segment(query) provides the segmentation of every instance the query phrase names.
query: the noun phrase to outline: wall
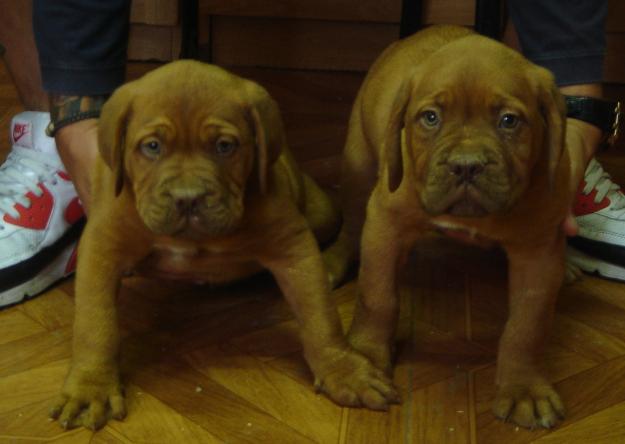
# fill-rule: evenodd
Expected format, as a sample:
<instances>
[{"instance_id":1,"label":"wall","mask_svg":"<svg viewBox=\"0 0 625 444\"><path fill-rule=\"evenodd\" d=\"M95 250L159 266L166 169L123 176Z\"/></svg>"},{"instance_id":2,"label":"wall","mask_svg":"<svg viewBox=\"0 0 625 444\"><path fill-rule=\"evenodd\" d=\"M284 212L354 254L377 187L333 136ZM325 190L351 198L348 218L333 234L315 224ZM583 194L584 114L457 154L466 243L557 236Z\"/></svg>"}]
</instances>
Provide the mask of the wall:
<instances>
[{"instance_id":1,"label":"wall","mask_svg":"<svg viewBox=\"0 0 625 444\"><path fill-rule=\"evenodd\" d=\"M285 69L365 72L383 48L398 38L402 0L199 0L199 35L200 53L203 58L224 66L249 67L253 66ZM179 56L181 38L178 0L133 0L131 38L129 46L129 59L169 61ZM605 62L605 90L608 97L625 99L625 0L611 0L606 29L607 41L607 54ZM424 23L450 23L468 26L473 25L475 0L424 0ZM620 144L625 147L625 141L621 139Z\"/></svg>"}]
</instances>

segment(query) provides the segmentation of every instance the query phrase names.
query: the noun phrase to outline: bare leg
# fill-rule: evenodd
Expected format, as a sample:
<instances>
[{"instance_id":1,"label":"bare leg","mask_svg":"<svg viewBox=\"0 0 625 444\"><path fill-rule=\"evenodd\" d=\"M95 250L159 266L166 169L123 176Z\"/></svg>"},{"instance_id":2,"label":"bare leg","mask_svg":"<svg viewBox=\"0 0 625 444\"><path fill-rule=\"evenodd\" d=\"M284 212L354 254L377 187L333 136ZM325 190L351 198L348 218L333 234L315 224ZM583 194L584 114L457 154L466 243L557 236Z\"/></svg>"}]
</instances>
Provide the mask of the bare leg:
<instances>
[{"instance_id":1,"label":"bare leg","mask_svg":"<svg viewBox=\"0 0 625 444\"><path fill-rule=\"evenodd\" d=\"M63 162L73 181L86 213L88 214L91 194L90 185L91 176L96 157L98 153L97 138L98 119L85 119L62 128L57 133L55 137L58 152Z\"/></svg>"},{"instance_id":2,"label":"bare leg","mask_svg":"<svg viewBox=\"0 0 625 444\"><path fill-rule=\"evenodd\" d=\"M33 34L32 23L32 1L28 0L19 3L9 0L0 0L0 9L2 13L0 28L0 41L6 50L4 59L18 92L20 99L26 110L33 111L48 111L48 97L42 86L38 56Z\"/></svg>"},{"instance_id":3,"label":"bare leg","mask_svg":"<svg viewBox=\"0 0 625 444\"><path fill-rule=\"evenodd\" d=\"M32 17L32 0L17 3L9 0L0 0L0 10L3 11L0 21L0 42L5 47L6 51L3 57L15 85L24 108L28 111L49 111L50 105L48 95L43 89L38 54L33 34ZM84 207L87 211L90 193L89 187L90 174L97 152L97 119L90 119L67 126L58 132L56 138L58 152L73 180Z\"/></svg>"},{"instance_id":4,"label":"bare leg","mask_svg":"<svg viewBox=\"0 0 625 444\"><path fill-rule=\"evenodd\" d=\"M577 189L577 184L582 180L587 164L593 156L602 138L602 132L596 127L588 123L576 119L568 118L567 121L566 143L570 150L573 165L578 167L573 170L574 180L570 181L574 189L574 194ZM579 85L570 85L561 87L560 90L564 95L576 95L602 98L602 87L598 84L581 84ZM573 236L577 235L578 227L572 212L570 210L563 223L564 232L569 236Z\"/></svg>"}]
</instances>

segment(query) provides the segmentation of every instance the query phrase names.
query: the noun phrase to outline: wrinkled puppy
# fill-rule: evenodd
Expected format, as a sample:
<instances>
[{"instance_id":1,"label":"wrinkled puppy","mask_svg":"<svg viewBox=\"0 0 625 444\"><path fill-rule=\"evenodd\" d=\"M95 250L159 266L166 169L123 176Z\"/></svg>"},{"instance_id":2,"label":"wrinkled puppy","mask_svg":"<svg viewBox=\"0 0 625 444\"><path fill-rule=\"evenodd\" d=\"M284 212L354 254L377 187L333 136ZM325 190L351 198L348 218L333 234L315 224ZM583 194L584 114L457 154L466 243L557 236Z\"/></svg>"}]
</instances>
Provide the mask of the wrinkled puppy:
<instances>
[{"instance_id":1,"label":"wrinkled puppy","mask_svg":"<svg viewBox=\"0 0 625 444\"><path fill-rule=\"evenodd\" d=\"M391 349L398 312L397 274L414 242L436 231L479 243L498 244L506 251L509 262L509 316L498 351L496 415L527 427L552 426L563 413L562 401L538 368L538 356L553 315L554 305L563 277L565 238L560 228L576 188L570 177L580 177L581 159L566 150L564 140L564 104L551 74L503 45L459 27L433 27L390 46L373 65L357 97L351 117L344 156L343 183L344 226L336 244L326 251L335 281L341 280L349 262L355 258L362 229L359 281L362 293L349 334L350 343L386 371L391 370Z\"/></svg>"},{"instance_id":2,"label":"wrinkled puppy","mask_svg":"<svg viewBox=\"0 0 625 444\"><path fill-rule=\"evenodd\" d=\"M311 179L299 171L288 150L278 107L262 87L217 67L193 61L178 61L160 68L118 89L104 106L99 123L100 153L93 176L91 212L79 248L76 283L76 308L73 341L73 360L59 402L51 410L65 428L80 425L99 429L110 415L117 419L126 416L118 372L118 332L115 302L122 276L130 271L163 277L220 284L247 277L265 268L274 275L301 327L301 337L305 356L315 377L316 386L340 404L383 408L398 397L389 379L366 358L349 347L342 331L337 311L329 297L329 284L317 242L327 240L338 227L339 217L328 198Z\"/></svg>"}]
</instances>

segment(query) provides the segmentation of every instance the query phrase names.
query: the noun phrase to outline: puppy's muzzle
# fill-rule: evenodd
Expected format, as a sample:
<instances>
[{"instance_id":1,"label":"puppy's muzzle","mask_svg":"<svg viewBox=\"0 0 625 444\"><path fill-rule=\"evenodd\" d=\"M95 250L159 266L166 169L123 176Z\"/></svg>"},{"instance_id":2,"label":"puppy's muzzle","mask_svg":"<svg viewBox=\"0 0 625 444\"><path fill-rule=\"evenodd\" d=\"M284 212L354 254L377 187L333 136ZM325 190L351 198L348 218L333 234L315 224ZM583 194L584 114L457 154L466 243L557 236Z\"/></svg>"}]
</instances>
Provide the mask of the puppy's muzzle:
<instances>
[{"instance_id":1,"label":"puppy's muzzle","mask_svg":"<svg viewBox=\"0 0 625 444\"><path fill-rule=\"evenodd\" d=\"M149 207L144 219L154 232L195 236L193 235L210 236L223 234L234 229L241 217L243 208L240 199L227 187L214 181L196 180L181 180L174 182L169 182L163 185L160 197L154 201L162 204Z\"/></svg>"},{"instance_id":2,"label":"puppy's muzzle","mask_svg":"<svg viewBox=\"0 0 625 444\"><path fill-rule=\"evenodd\" d=\"M448 168L455 181L456 190L451 194L454 196L451 200L448 211L452 214L460 216L481 216L487 213L484 203L482 191L477 183L480 177L484 171L487 160L481 153L472 153L456 152L451 155L447 161Z\"/></svg>"},{"instance_id":3,"label":"puppy's muzzle","mask_svg":"<svg viewBox=\"0 0 625 444\"><path fill-rule=\"evenodd\" d=\"M181 188L179 189L170 190L169 193L177 211L182 216L191 216L198 213L198 212L205 203L206 199L213 197L216 193L214 190L206 189L195 189Z\"/></svg>"},{"instance_id":4,"label":"puppy's muzzle","mask_svg":"<svg viewBox=\"0 0 625 444\"><path fill-rule=\"evenodd\" d=\"M456 179L457 185L461 185L464 183L473 183L479 175L483 173L486 165L486 159L484 156L474 153L455 153L446 161L450 172Z\"/></svg>"},{"instance_id":5,"label":"puppy's muzzle","mask_svg":"<svg viewBox=\"0 0 625 444\"><path fill-rule=\"evenodd\" d=\"M424 208L430 215L448 214L463 217L479 217L506 211L514 201L511 185L510 169L503 163L480 154L469 154L456 153L444 159L435 160L427 172L427 182L422 191L421 198Z\"/></svg>"}]
</instances>

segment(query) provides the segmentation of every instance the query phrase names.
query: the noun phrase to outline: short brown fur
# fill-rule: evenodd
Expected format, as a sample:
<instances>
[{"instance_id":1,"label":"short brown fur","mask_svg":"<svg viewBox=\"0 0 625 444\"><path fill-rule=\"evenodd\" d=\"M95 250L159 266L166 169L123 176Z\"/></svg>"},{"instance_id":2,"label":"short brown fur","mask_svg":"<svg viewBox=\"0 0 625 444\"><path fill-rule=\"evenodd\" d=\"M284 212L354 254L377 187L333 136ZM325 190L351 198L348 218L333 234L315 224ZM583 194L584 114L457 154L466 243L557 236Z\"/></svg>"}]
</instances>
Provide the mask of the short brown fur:
<instances>
[{"instance_id":1,"label":"short brown fur","mask_svg":"<svg viewBox=\"0 0 625 444\"><path fill-rule=\"evenodd\" d=\"M498 394L493 408L496 415L527 427L551 427L564 413L562 402L539 368L539 356L553 315L555 300L563 279L565 238L561 228L576 187L569 177L580 177L581 158L565 148L563 101L549 72L528 62L516 52L496 42L459 27L445 26L430 28L390 46L373 65L364 82L353 107L344 155L342 187L345 222L337 242L324 253L335 283L340 282L360 249L359 279L361 294L349 335L350 343L370 358L380 368L390 373L393 337L398 314L397 275L410 249L418 240L437 232L479 243L500 245L507 253L509 264L509 317L499 345L497 378ZM507 128L506 113L521 117L516 126ZM429 113L433 110L439 121Z\"/></svg>"},{"instance_id":2,"label":"short brown fur","mask_svg":"<svg viewBox=\"0 0 625 444\"><path fill-rule=\"evenodd\" d=\"M198 62L178 61L158 69L118 89L104 107L99 125L101 155L97 160L93 177L91 213L79 247L72 363L61 396L51 412L65 428L80 425L95 429L103 426L110 416L121 420L126 414L117 361L119 337L115 301L123 275L134 270L150 275L218 284L245 278L265 268L272 272L299 322L304 353L314 375L316 387L340 404L383 408L398 397L388 378L364 357L350 348L344 337L336 309L329 296L329 286L317 241L327 241L337 228L339 216L325 193L297 168L287 148L278 107L262 87L219 68Z\"/></svg>"}]
</instances>

